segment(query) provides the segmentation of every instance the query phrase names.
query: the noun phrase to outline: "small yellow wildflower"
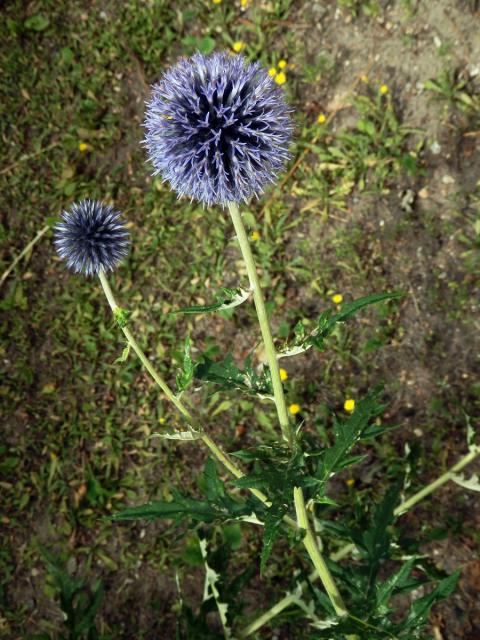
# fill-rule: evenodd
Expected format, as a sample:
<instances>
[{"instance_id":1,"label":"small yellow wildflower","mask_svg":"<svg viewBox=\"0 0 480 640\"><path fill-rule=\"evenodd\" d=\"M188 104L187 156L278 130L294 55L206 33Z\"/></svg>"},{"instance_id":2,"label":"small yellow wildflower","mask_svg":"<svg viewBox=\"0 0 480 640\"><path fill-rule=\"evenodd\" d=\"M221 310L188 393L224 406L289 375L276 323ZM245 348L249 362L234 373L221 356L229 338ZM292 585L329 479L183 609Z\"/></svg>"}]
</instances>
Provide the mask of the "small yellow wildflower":
<instances>
[{"instance_id":1,"label":"small yellow wildflower","mask_svg":"<svg viewBox=\"0 0 480 640\"><path fill-rule=\"evenodd\" d=\"M257 230L253 230L251 234L251 239L254 241L258 241L260 238L260 234Z\"/></svg>"},{"instance_id":2,"label":"small yellow wildflower","mask_svg":"<svg viewBox=\"0 0 480 640\"><path fill-rule=\"evenodd\" d=\"M348 412L353 412L355 408L355 400L353 399L346 399L344 403L344 410Z\"/></svg>"},{"instance_id":3,"label":"small yellow wildflower","mask_svg":"<svg viewBox=\"0 0 480 640\"><path fill-rule=\"evenodd\" d=\"M58 458L58 457L53 451L51 452L50 453L50 458L52 462L55 462Z\"/></svg>"},{"instance_id":4,"label":"small yellow wildflower","mask_svg":"<svg viewBox=\"0 0 480 640\"><path fill-rule=\"evenodd\" d=\"M367 75L364 75L360 76L361 83L362 82L366 84L369 82L369 79Z\"/></svg>"},{"instance_id":5,"label":"small yellow wildflower","mask_svg":"<svg viewBox=\"0 0 480 640\"><path fill-rule=\"evenodd\" d=\"M320 125L325 123L327 119L325 115L325 114L321 113L323 114L319 114L317 118L317 124L321 124Z\"/></svg>"},{"instance_id":6,"label":"small yellow wildflower","mask_svg":"<svg viewBox=\"0 0 480 640\"><path fill-rule=\"evenodd\" d=\"M288 374L286 370L282 368L279 369L280 378L282 382L287 380L288 378Z\"/></svg>"},{"instance_id":7,"label":"small yellow wildflower","mask_svg":"<svg viewBox=\"0 0 480 640\"><path fill-rule=\"evenodd\" d=\"M248 7L249 0L240 0L240 5L242 9L244 9Z\"/></svg>"},{"instance_id":8,"label":"small yellow wildflower","mask_svg":"<svg viewBox=\"0 0 480 640\"><path fill-rule=\"evenodd\" d=\"M284 69L287 67L287 61L283 59L281 59L278 63L278 67L283 70Z\"/></svg>"},{"instance_id":9,"label":"small yellow wildflower","mask_svg":"<svg viewBox=\"0 0 480 640\"><path fill-rule=\"evenodd\" d=\"M160 417L158 420L158 421L160 424L164 424L166 422L166 418L164 417Z\"/></svg>"},{"instance_id":10,"label":"small yellow wildflower","mask_svg":"<svg viewBox=\"0 0 480 640\"><path fill-rule=\"evenodd\" d=\"M353 487L355 483L355 479L354 478L350 478L346 480L346 483L349 488Z\"/></svg>"},{"instance_id":11,"label":"small yellow wildflower","mask_svg":"<svg viewBox=\"0 0 480 640\"><path fill-rule=\"evenodd\" d=\"M212 0L213 2L213 4L217 4L217 5L221 3L223 1L221 0Z\"/></svg>"},{"instance_id":12,"label":"small yellow wildflower","mask_svg":"<svg viewBox=\"0 0 480 640\"><path fill-rule=\"evenodd\" d=\"M300 405L295 403L294 403L289 406L289 412L293 415L295 415L299 413L301 409Z\"/></svg>"},{"instance_id":13,"label":"small yellow wildflower","mask_svg":"<svg viewBox=\"0 0 480 640\"><path fill-rule=\"evenodd\" d=\"M342 294L336 294L332 296L332 300L334 304L341 304L342 300L343 302L343 298Z\"/></svg>"},{"instance_id":14,"label":"small yellow wildflower","mask_svg":"<svg viewBox=\"0 0 480 640\"><path fill-rule=\"evenodd\" d=\"M82 143L79 143L78 148L80 152L84 152L87 151L89 145L84 142L80 142Z\"/></svg>"},{"instance_id":15,"label":"small yellow wildflower","mask_svg":"<svg viewBox=\"0 0 480 640\"><path fill-rule=\"evenodd\" d=\"M379 92L380 90L380 94L385 95L389 92L389 89L387 85L386 84L382 84L380 87Z\"/></svg>"},{"instance_id":16,"label":"small yellow wildflower","mask_svg":"<svg viewBox=\"0 0 480 640\"><path fill-rule=\"evenodd\" d=\"M285 83L287 78L286 77L285 73L282 71L280 71L275 77L275 82L280 85L282 85Z\"/></svg>"},{"instance_id":17,"label":"small yellow wildflower","mask_svg":"<svg viewBox=\"0 0 480 640\"><path fill-rule=\"evenodd\" d=\"M233 43L232 48L234 52L239 53L244 47L245 46L243 42L241 41L237 41Z\"/></svg>"},{"instance_id":18,"label":"small yellow wildflower","mask_svg":"<svg viewBox=\"0 0 480 640\"><path fill-rule=\"evenodd\" d=\"M277 74L276 68L272 67L268 69L268 75L271 77L275 77Z\"/></svg>"}]
</instances>

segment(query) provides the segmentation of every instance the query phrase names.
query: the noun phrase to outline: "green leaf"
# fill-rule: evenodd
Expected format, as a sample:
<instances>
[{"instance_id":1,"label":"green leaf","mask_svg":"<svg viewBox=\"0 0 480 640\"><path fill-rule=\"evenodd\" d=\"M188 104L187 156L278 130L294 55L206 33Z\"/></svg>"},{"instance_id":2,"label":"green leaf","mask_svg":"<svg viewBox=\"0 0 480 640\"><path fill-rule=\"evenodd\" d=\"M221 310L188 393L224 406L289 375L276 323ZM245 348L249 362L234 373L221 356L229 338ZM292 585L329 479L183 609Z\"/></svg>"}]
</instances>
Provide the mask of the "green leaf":
<instances>
[{"instance_id":1,"label":"green leaf","mask_svg":"<svg viewBox=\"0 0 480 640\"><path fill-rule=\"evenodd\" d=\"M40 14L35 14L37 15L32 16L25 21L25 27L28 29L39 32L44 31L48 27L50 23L48 18Z\"/></svg>"},{"instance_id":2,"label":"green leaf","mask_svg":"<svg viewBox=\"0 0 480 640\"><path fill-rule=\"evenodd\" d=\"M377 591L376 598L378 613L383 614L387 614L389 610L388 603L391 597L397 592L403 589L409 582L409 577L415 563L416 558L411 558L400 567L400 569L391 576L384 582L376 586Z\"/></svg>"},{"instance_id":3,"label":"green leaf","mask_svg":"<svg viewBox=\"0 0 480 640\"><path fill-rule=\"evenodd\" d=\"M458 570L451 575L443 580L428 594L420 598L413 602L408 616L402 626L402 631L410 631L426 623L432 606L437 602L450 596L455 589L461 572Z\"/></svg>"},{"instance_id":4,"label":"green leaf","mask_svg":"<svg viewBox=\"0 0 480 640\"><path fill-rule=\"evenodd\" d=\"M130 343L129 344L128 342L122 351L122 355L115 359L114 364L121 363L125 362L128 358L129 357L130 349L131 348Z\"/></svg>"},{"instance_id":5,"label":"green leaf","mask_svg":"<svg viewBox=\"0 0 480 640\"><path fill-rule=\"evenodd\" d=\"M190 338L188 336L185 341L184 350L183 366L181 371L177 374L176 379L177 390L181 392L188 388L192 382L194 377L195 367L190 354L191 348Z\"/></svg>"},{"instance_id":6,"label":"green leaf","mask_svg":"<svg viewBox=\"0 0 480 640\"><path fill-rule=\"evenodd\" d=\"M208 55L213 52L214 49L216 44L214 39L208 36L205 36L198 41L198 48L201 53L205 55Z\"/></svg>"},{"instance_id":7,"label":"green leaf","mask_svg":"<svg viewBox=\"0 0 480 640\"><path fill-rule=\"evenodd\" d=\"M222 288L222 293L217 296L217 302L209 305L184 307L174 312L190 315L226 310L238 306L247 300L250 295L251 291L238 288L236 289Z\"/></svg>"},{"instance_id":8,"label":"green leaf","mask_svg":"<svg viewBox=\"0 0 480 640\"><path fill-rule=\"evenodd\" d=\"M279 534L283 516L284 516L288 509L286 505L273 504L271 508L266 511L264 522L264 527L263 544L260 561L260 573L263 574L266 568L267 562L272 550L275 541Z\"/></svg>"},{"instance_id":9,"label":"green leaf","mask_svg":"<svg viewBox=\"0 0 480 640\"><path fill-rule=\"evenodd\" d=\"M204 494L209 500L214 501L219 497L223 498L225 495L225 490L224 485L220 479L219 479L215 463L210 457L206 462L202 478L204 482Z\"/></svg>"},{"instance_id":10,"label":"green leaf","mask_svg":"<svg viewBox=\"0 0 480 640\"><path fill-rule=\"evenodd\" d=\"M134 507L128 508L112 516L112 520L161 519L170 519L177 523L186 520L205 523L222 522L233 519L239 519L252 514L253 508L248 500L240 501L226 494L224 487L217 474L215 464L212 460L208 459L203 473L200 478L200 486L206 500L186 497L176 490L172 491L172 501L157 501Z\"/></svg>"},{"instance_id":11,"label":"green leaf","mask_svg":"<svg viewBox=\"0 0 480 640\"><path fill-rule=\"evenodd\" d=\"M383 388L379 386L357 403L355 410L344 422L335 417L333 428L335 439L334 444L319 456L315 476L318 480L323 491L326 483L332 474L350 464L354 459L348 457L351 450L356 443L360 441L369 424L370 420L384 411L386 405L381 405L378 400Z\"/></svg>"},{"instance_id":12,"label":"green leaf","mask_svg":"<svg viewBox=\"0 0 480 640\"><path fill-rule=\"evenodd\" d=\"M305 329L302 323L298 323L295 328L295 338L293 344L283 351L279 353L279 357L285 357L304 352L313 346L322 352L325 348L324 339L333 333L333 331L338 323L347 321L360 310L373 304L387 300L395 299L404 296L403 292L374 294L360 298L345 304L339 312L333 315L331 310L327 310L321 314L317 322L317 326L310 334L306 335Z\"/></svg>"},{"instance_id":13,"label":"green leaf","mask_svg":"<svg viewBox=\"0 0 480 640\"><path fill-rule=\"evenodd\" d=\"M387 556L390 544L390 536L387 529L393 522L395 518L394 514L394 510L398 501L399 489L398 485L389 489L381 503L377 504L371 526L364 531L358 541L367 554L370 564L377 567L383 559Z\"/></svg>"},{"instance_id":14,"label":"green leaf","mask_svg":"<svg viewBox=\"0 0 480 640\"><path fill-rule=\"evenodd\" d=\"M203 361L197 364L195 370L195 376L199 379L214 383L220 385L221 389L226 390L239 389L248 394L255 395L269 395L273 394L269 372L265 367L261 375L257 374L252 365L251 358L246 358L244 370L239 369L234 363L232 354L228 353L224 360L218 361L213 361L204 355Z\"/></svg>"},{"instance_id":15,"label":"green leaf","mask_svg":"<svg viewBox=\"0 0 480 640\"><path fill-rule=\"evenodd\" d=\"M172 500L169 502L160 501L150 502L140 506L128 508L112 516L113 521L145 519L151 520L158 519L171 519L178 522L188 518L200 522L210 523L224 519L225 513L220 512L217 506L205 501L185 497L177 491L173 489L172 494Z\"/></svg>"}]
</instances>

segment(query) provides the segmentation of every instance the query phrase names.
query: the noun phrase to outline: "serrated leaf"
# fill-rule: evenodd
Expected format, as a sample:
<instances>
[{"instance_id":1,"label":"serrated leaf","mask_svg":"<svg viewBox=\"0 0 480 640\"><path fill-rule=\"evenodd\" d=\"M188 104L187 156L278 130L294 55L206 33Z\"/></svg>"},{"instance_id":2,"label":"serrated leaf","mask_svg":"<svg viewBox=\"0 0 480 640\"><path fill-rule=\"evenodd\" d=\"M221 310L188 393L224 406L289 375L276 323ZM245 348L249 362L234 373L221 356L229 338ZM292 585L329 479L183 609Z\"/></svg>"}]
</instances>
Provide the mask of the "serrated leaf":
<instances>
[{"instance_id":1,"label":"serrated leaf","mask_svg":"<svg viewBox=\"0 0 480 640\"><path fill-rule=\"evenodd\" d=\"M408 581L411 572L415 563L416 558L411 558L401 566L399 570L391 576L384 582L376 586L377 593L376 596L376 601L378 612L385 615L388 611L388 602L394 593L404 588Z\"/></svg>"},{"instance_id":2,"label":"serrated leaf","mask_svg":"<svg viewBox=\"0 0 480 640\"><path fill-rule=\"evenodd\" d=\"M335 417L333 427L335 438L335 442L330 448L326 449L318 459L317 469L315 476L324 487L331 475L345 466L345 461L349 461L348 454L357 442L359 442L371 419L382 413L385 407L377 402L383 387L377 387L364 398L358 402L354 411L345 421L340 420Z\"/></svg>"},{"instance_id":3,"label":"serrated leaf","mask_svg":"<svg viewBox=\"0 0 480 640\"><path fill-rule=\"evenodd\" d=\"M452 474L451 478L453 482L464 488L474 491L480 491L480 479L478 474L473 474L468 480L463 473L460 474Z\"/></svg>"},{"instance_id":4,"label":"serrated leaf","mask_svg":"<svg viewBox=\"0 0 480 640\"><path fill-rule=\"evenodd\" d=\"M221 389L226 390L238 389L252 395L270 396L273 392L272 390L270 376L268 370L264 368L262 374L258 375L253 368L250 357L245 360L245 370L239 369L234 363L232 354L230 352L222 361L214 361L204 356L203 361L197 364L195 370L195 376L199 379L214 383L220 385Z\"/></svg>"},{"instance_id":5,"label":"serrated leaf","mask_svg":"<svg viewBox=\"0 0 480 640\"><path fill-rule=\"evenodd\" d=\"M177 374L176 379L177 390L181 392L188 388L192 382L194 377L195 370L195 366L192 360L191 355L191 344L190 339L188 336L185 341L183 361L182 370Z\"/></svg>"},{"instance_id":6,"label":"serrated leaf","mask_svg":"<svg viewBox=\"0 0 480 640\"><path fill-rule=\"evenodd\" d=\"M154 433L149 437L159 437L165 439L172 440L189 441L193 441L201 438L201 433L191 430L187 431L179 431L167 433Z\"/></svg>"},{"instance_id":7,"label":"serrated leaf","mask_svg":"<svg viewBox=\"0 0 480 640\"><path fill-rule=\"evenodd\" d=\"M394 513L395 505L397 504L399 492L399 487L395 486L389 489L384 498L377 506L374 513L371 525L362 533L361 537L358 541L366 552L371 566L377 567L383 558L387 555L390 543L390 538L387 529L393 522L395 518Z\"/></svg>"},{"instance_id":8,"label":"serrated leaf","mask_svg":"<svg viewBox=\"0 0 480 640\"><path fill-rule=\"evenodd\" d=\"M224 636L228 640L233 636L227 620L228 604L221 601L220 596L217 586L220 578L219 574L208 564L207 549L207 540L200 538L199 540L199 544L205 568L205 580L203 600L204 602L212 598L214 599L217 607L224 632Z\"/></svg>"},{"instance_id":9,"label":"serrated leaf","mask_svg":"<svg viewBox=\"0 0 480 640\"><path fill-rule=\"evenodd\" d=\"M302 324L298 323L295 328L295 338L294 343L285 350L277 355L279 358L295 355L303 352L314 346L320 351L323 351L325 347L324 340L331 334L338 323L346 321L362 309L373 304L384 301L398 298L404 296L403 292L374 294L360 298L345 304L339 312L333 315L331 310L324 311L318 319L316 328L309 334L305 336L305 331Z\"/></svg>"},{"instance_id":10,"label":"serrated leaf","mask_svg":"<svg viewBox=\"0 0 480 640\"><path fill-rule=\"evenodd\" d=\"M235 519L241 519L252 514L253 509L248 500L241 501L233 498L225 492L223 485L218 477L214 462L208 458L200 483L206 500L184 496L177 490L173 488L171 501L153 501L139 506L128 508L112 516L112 520L161 519L170 519L177 523L186 520L205 523L222 522Z\"/></svg>"},{"instance_id":11,"label":"serrated leaf","mask_svg":"<svg viewBox=\"0 0 480 640\"><path fill-rule=\"evenodd\" d=\"M209 500L214 501L225 496L225 487L218 475L215 463L211 458L207 459L202 477L204 484L204 493Z\"/></svg>"},{"instance_id":12,"label":"serrated leaf","mask_svg":"<svg viewBox=\"0 0 480 640\"><path fill-rule=\"evenodd\" d=\"M262 549L260 563L260 573L263 574L266 568L267 562L272 550L274 543L278 536L283 517L287 511L287 506L285 505L274 504L271 508L266 511L264 526L263 544Z\"/></svg>"},{"instance_id":13,"label":"serrated leaf","mask_svg":"<svg viewBox=\"0 0 480 640\"><path fill-rule=\"evenodd\" d=\"M401 626L403 631L410 631L426 623L432 606L437 602L450 596L455 589L461 572L458 570L451 575L443 580L428 594L418 599L412 603L408 617Z\"/></svg>"},{"instance_id":14,"label":"serrated leaf","mask_svg":"<svg viewBox=\"0 0 480 640\"><path fill-rule=\"evenodd\" d=\"M236 307L240 305L248 299L251 293L251 290L223 288L221 294L219 294L217 302L209 305L198 305L182 308L174 312L190 315L220 311Z\"/></svg>"}]
</instances>

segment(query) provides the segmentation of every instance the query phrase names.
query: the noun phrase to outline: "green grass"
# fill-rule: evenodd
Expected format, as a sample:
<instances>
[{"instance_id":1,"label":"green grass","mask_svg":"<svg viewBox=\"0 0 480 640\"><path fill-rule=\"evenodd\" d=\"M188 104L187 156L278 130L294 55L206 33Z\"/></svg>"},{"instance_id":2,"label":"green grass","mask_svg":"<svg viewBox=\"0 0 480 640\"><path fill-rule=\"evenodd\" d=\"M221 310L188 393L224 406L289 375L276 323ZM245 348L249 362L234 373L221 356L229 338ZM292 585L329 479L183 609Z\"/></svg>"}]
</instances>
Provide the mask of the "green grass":
<instances>
[{"instance_id":1,"label":"green grass","mask_svg":"<svg viewBox=\"0 0 480 640\"><path fill-rule=\"evenodd\" d=\"M335 83L341 72L322 50L306 64L291 25L300 20L297 4L285 0L253 5L244 13L237 4L194 0L187 9L177 9L172 2L67 3L47 0L27 7L17 0L6 5L0 29L0 129L2 138L1 201L1 272L33 237L75 199L87 196L113 201L129 220L134 249L113 282L119 300L132 314L132 322L142 344L168 379L173 382L185 337L191 333L194 349L221 355L229 349L242 360L258 342L252 310L245 305L224 317L186 317L170 313L183 306L208 303L222 286L240 286L235 266L239 258L226 214L181 201L158 179L151 179L141 146L144 99L164 68L182 54L245 42L245 54L269 66L288 59L286 91L295 110L297 132L293 152L304 159L288 183L249 205L247 221L260 235L255 247L277 334L285 339L299 320L313 320L324 308L334 308L330 295L341 291L346 299L379 291L414 286L403 266L419 245L448 236L437 209L427 223L405 213L399 220L396 190L419 186L430 168L423 152L423 133L402 120L403 95L380 96L375 83L358 90L350 113L355 123L316 125L316 114L304 109L305 91ZM6 279L1 304L2 412L8 421L0 461L3 523L8 535L0 558L2 626L13 636L26 632L58 632L62 624L50 601L58 591L42 559L41 545L73 564L92 586L99 577L109 586L100 612L102 631L117 638L129 636L113 606L121 608L135 596L139 571L149 571L151 586L145 598L148 621L137 635L144 638L158 606L155 575L169 594L161 614L172 620L179 602L173 586L175 568L188 584L189 562L173 528L114 526L106 517L125 505L156 497L167 498L172 484L192 493L206 453L188 445L172 445L148 436L180 423L131 355L125 363L115 363L125 345L110 316L97 282L69 275L54 254L49 233ZM337 331L326 354L288 362L290 400L302 404L301 419L319 421L329 405L339 411L346 397L359 395L373 381L388 374L387 358L395 362L389 378L393 403L391 418L436 434L433 449L438 451L465 411L471 415L480 404L479 389L471 377L463 387L450 378L420 399L415 418L402 415L402 384L397 381L413 356L425 367L434 357L444 379L449 366L427 341L419 355L413 347L419 327L394 304L366 313L363 320ZM463 247L457 265L441 280L439 267L419 293L421 310L451 330L457 323L471 336L470 312L478 263L478 190L462 191L451 208L448 232L458 234ZM269 438L276 427L271 405L246 398L240 402L205 387L191 399L217 413L208 425L230 451L260 437ZM433 89L453 108L476 110L479 96L469 91L472 105L463 98L465 87L444 76ZM299 558L283 559L279 546L261 589L282 592L282 584ZM378 446L378 463L395 470L402 469L402 440ZM245 529L239 556L247 565L259 550L259 536ZM355 14L376 15L377 3L343 2L338 4ZM437 462L428 462L429 445L422 441L418 474L436 470ZM473 361L463 353L462 372L472 376ZM367 481L360 489L367 495L375 490ZM196 577L196 593L201 590L202 577ZM467 227L459 214L467 210ZM454 435L460 452L462 435ZM381 472L370 470L374 483Z\"/></svg>"}]
</instances>

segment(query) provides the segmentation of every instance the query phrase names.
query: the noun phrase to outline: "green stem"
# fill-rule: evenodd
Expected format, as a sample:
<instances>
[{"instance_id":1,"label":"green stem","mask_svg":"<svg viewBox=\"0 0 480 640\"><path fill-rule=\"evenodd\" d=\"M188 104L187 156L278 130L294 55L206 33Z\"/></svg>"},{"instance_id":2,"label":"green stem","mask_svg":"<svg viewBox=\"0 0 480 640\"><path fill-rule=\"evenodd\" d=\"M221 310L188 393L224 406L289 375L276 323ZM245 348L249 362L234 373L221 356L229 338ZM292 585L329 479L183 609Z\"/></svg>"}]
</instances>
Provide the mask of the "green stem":
<instances>
[{"instance_id":1,"label":"green stem","mask_svg":"<svg viewBox=\"0 0 480 640\"><path fill-rule=\"evenodd\" d=\"M477 457L480 453L480 447L474 447L470 452L437 479L419 491L410 498L402 503L395 509L394 514L397 516L401 515L425 497L433 492L447 482L452 479L453 476L460 471Z\"/></svg>"},{"instance_id":2,"label":"green stem","mask_svg":"<svg viewBox=\"0 0 480 640\"><path fill-rule=\"evenodd\" d=\"M254 259L243 221L236 203L229 203L228 207L246 268L252 292L268 363L270 370L275 402L282 434L289 446L293 446L293 436L286 405L279 369L279 365L270 327L264 299Z\"/></svg>"},{"instance_id":3,"label":"green stem","mask_svg":"<svg viewBox=\"0 0 480 640\"><path fill-rule=\"evenodd\" d=\"M398 516L403 515L408 510L434 491L450 480L454 474L459 472L476 458L480 453L480 448L474 448L447 471L434 481L402 503L395 508L394 514ZM271 620L289 606L296 603L299 597L288 594L271 608L260 616L246 627L240 634L240 638L246 638ZM348 543L335 552L331 554L331 558L334 562L338 562L355 550L355 544ZM309 576L308 581L304 581L300 584L300 588L303 592L307 588L308 582L312 582L318 579L319 573L315 569Z\"/></svg>"},{"instance_id":4,"label":"green stem","mask_svg":"<svg viewBox=\"0 0 480 640\"><path fill-rule=\"evenodd\" d=\"M303 542L328 594L337 615L340 616L347 616L347 610L340 593L326 564L319 550L317 540L313 532L309 521L301 488L295 486L294 491L294 500L297 517L297 523L300 528L305 530L305 536Z\"/></svg>"},{"instance_id":5,"label":"green stem","mask_svg":"<svg viewBox=\"0 0 480 640\"><path fill-rule=\"evenodd\" d=\"M278 615L286 608L294 604L299 604L299 597L293 594L290 594L286 596L275 605L239 632L239 638L246 638L252 634Z\"/></svg>"},{"instance_id":6,"label":"green stem","mask_svg":"<svg viewBox=\"0 0 480 640\"><path fill-rule=\"evenodd\" d=\"M293 433L289 422L284 393L279 370L278 360L269 323L262 291L255 262L242 218L237 205L233 203L229 203L228 207L235 230L253 294L254 301L271 375L275 403L283 437L288 443L293 448ZM305 547L314 565L318 570L325 589L338 615L346 615L346 609L339 592L318 547L316 539L309 526L303 542ZM306 515L303 492L300 487L294 489L294 497L298 523L299 512Z\"/></svg>"},{"instance_id":7,"label":"green stem","mask_svg":"<svg viewBox=\"0 0 480 640\"><path fill-rule=\"evenodd\" d=\"M155 369L139 345L128 327L121 326L122 331L127 339L128 343L134 351L147 371L169 400L178 410L186 420L190 427L194 429L200 433L200 438L219 462L225 466L236 478L241 478L245 475L241 469L234 464L230 458L204 431L203 427L192 415L185 405L178 399L160 374ZM100 271L99 276L102 287L115 318L117 318L121 310L115 299L114 295L104 272ZM253 488L248 490L266 506L270 508L271 504L266 495L257 489ZM296 522L287 515L283 519L286 524L295 529L297 528Z\"/></svg>"}]
</instances>

